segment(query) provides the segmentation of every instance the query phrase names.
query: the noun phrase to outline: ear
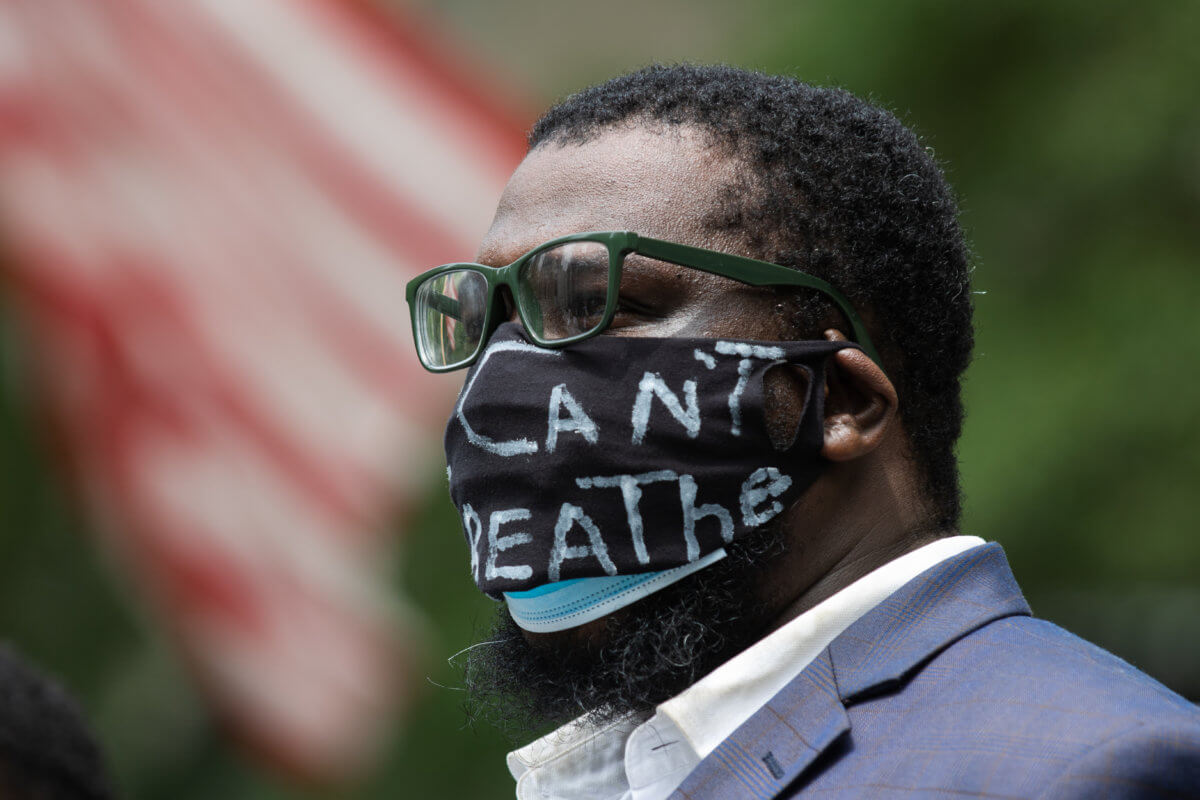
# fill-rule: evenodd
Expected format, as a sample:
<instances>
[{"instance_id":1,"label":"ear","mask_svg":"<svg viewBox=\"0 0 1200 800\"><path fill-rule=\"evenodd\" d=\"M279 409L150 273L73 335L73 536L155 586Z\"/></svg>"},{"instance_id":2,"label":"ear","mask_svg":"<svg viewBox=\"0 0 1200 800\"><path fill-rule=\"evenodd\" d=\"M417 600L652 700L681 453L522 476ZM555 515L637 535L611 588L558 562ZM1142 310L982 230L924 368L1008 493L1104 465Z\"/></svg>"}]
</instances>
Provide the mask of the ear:
<instances>
[{"instance_id":1,"label":"ear","mask_svg":"<svg viewBox=\"0 0 1200 800\"><path fill-rule=\"evenodd\" d=\"M860 350L847 348L834 354L826 364L826 383L824 405L824 442L821 455L832 461L848 461L864 456L880 445L898 410L898 399L894 386L879 366ZM846 337L838 330L826 330L825 339L832 341L846 341Z\"/></svg>"}]
</instances>

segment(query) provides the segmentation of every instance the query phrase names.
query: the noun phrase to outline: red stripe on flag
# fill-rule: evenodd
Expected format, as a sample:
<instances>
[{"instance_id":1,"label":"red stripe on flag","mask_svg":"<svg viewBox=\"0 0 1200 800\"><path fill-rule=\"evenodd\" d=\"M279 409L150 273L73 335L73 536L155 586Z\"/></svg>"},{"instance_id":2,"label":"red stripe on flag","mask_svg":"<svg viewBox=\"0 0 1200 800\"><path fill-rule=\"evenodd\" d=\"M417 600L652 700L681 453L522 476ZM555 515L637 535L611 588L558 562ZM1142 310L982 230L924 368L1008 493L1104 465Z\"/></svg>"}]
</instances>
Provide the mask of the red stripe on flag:
<instances>
[{"instance_id":1,"label":"red stripe on flag","mask_svg":"<svg viewBox=\"0 0 1200 800\"><path fill-rule=\"evenodd\" d=\"M196 373L196 386L208 387L207 394L188 398L190 402L205 404L223 414L255 447L259 454L315 503L314 510L321 509L343 528L353 531L374 520L329 474L357 471L344 463L329 467L333 454L307 454L281 431L238 390L239 383L221 367L191 323L189 312L153 277L152 268L129 268L126 261L117 284L111 285L81 301L81 292L51 278L49 272L17 275L17 285L42 307L66 313L65 320L86 320L98 341L110 343L109 361L104 366L104 372L121 387L122 404L136 413L159 419L182 420L182 409L172 404L171 396L143 387L120 345L128 330L172 336L180 353L186 355L190 369ZM23 247L19 255L46 265L64 265L69 258L46 247L33 254ZM359 473L354 480L373 484L369 476Z\"/></svg>"},{"instance_id":2,"label":"red stripe on flag","mask_svg":"<svg viewBox=\"0 0 1200 800\"><path fill-rule=\"evenodd\" d=\"M494 69L443 34L431 20L420 18L420 9L407 8L403 15L387 9L375 0L297 0L320 12L327 20L340 22L352 31L357 40L388 73L392 81L411 84L414 72L449 103L475 115L475 124L483 131L512 131L515 135L528 129L535 118L533 102L497 82L489 82L488 77ZM505 177L525 155L526 146L523 134L500 138L493 135L487 141ZM447 59L445 53L455 53L454 60Z\"/></svg>"},{"instance_id":3,"label":"red stripe on flag","mask_svg":"<svg viewBox=\"0 0 1200 800\"><path fill-rule=\"evenodd\" d=\"M204 17L186 4L170 9L174 15L189 14L189 31L204 47L193 47L191 41L178 38L158 17L162 9L147 5L135 10L122 1L113 3L115 10L122 11L120 30L126 44L153 65L147 77L161 83L164 94L185 97L199 110L211 96L236 106L232 110L255 122L260 130L300 157L326 192L353 210L362 225L407 261L435 266L457 249L458 240L409 199L358 170L355 158L318 133L325 125L288 100L282 88L273 84ZM203 65L203 69L180 71L181 53L193 64Z\"/></svg>"}]
</instances>

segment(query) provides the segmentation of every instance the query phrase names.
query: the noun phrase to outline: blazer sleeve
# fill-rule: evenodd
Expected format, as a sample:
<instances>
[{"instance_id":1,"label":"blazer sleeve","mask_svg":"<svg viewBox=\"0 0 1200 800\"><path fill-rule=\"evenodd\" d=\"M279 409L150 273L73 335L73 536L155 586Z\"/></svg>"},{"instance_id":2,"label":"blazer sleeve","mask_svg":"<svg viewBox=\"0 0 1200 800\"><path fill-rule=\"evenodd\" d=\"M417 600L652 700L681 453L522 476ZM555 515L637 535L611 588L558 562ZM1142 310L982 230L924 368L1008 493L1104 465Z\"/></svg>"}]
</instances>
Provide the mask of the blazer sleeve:
<instances>
[{"instance_id":1,"label":"blazer sleeve","mask_svg":"<svg viewBox=\"0 0 1200 800\"><path fill-rule=\"evenodd\" d=\"M1143 725L1100 744L1072 764L1041 796L1042 800L1122 800L1200 798L1200 725L1184 724L1180 725Z\"/></svg>"}]
</instances>

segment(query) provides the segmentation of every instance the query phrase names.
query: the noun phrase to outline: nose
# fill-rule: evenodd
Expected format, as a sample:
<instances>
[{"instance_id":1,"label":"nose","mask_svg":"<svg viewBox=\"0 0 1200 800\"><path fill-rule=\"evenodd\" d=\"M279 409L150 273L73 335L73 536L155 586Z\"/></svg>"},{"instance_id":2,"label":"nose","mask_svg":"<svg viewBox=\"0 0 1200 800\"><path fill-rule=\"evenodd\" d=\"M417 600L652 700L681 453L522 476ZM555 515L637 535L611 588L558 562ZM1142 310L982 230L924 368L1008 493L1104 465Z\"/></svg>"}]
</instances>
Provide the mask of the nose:
<instances>
[{"instance_id":1,"label":"nose","mask_svg":"<svg viewBox=\"0 0 1200 800\"><path fill-rule=\"evenodd\" d=\"M496 288L494 300L493 318L503 322L519 322L519 316L515 300L510 287L503 285Z\"/></svg>"}]
</instances>

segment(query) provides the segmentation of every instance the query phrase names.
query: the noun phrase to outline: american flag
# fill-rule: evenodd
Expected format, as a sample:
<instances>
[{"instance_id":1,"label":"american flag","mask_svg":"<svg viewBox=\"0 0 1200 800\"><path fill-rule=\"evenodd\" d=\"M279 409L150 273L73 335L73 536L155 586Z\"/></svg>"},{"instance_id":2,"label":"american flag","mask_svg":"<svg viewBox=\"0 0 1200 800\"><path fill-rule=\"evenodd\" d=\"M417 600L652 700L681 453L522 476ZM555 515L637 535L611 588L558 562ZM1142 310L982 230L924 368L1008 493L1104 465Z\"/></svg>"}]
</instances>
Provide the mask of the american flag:
<instances>
[{"instance_id":1,"label":"american flag","mask_svg":"<svg viewBox=\"0 0 1200 800\"><path fill-rule=\"evenodd\" d=\"M522 154L521 125L492 88L466 73L425 26L359 0L7 0L0 4L0 228L9 293L43 398L101 538L156 619L165 623L217 715L250 747L303 776L332 780L363 767L404 695L405 665L414 645L403 604L384 580L393 524L439 472L438 435L454 386L423 373L413 355L402 287L410 276L437 263L468 258L485 229L506 177Z\"/></svg>"}]
</instances>

